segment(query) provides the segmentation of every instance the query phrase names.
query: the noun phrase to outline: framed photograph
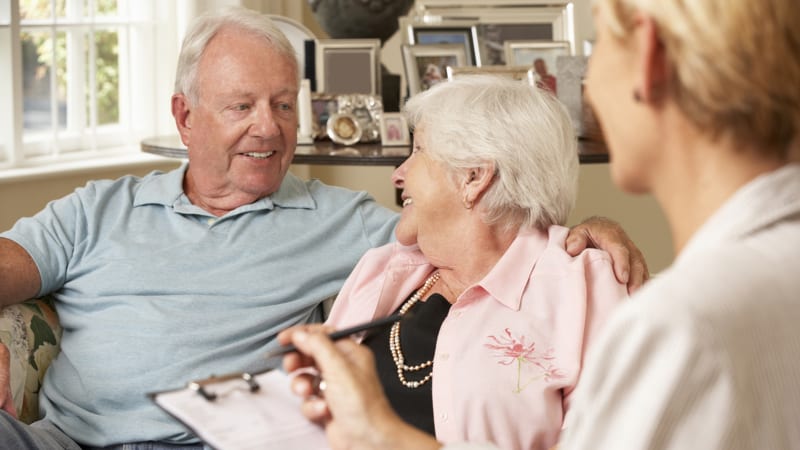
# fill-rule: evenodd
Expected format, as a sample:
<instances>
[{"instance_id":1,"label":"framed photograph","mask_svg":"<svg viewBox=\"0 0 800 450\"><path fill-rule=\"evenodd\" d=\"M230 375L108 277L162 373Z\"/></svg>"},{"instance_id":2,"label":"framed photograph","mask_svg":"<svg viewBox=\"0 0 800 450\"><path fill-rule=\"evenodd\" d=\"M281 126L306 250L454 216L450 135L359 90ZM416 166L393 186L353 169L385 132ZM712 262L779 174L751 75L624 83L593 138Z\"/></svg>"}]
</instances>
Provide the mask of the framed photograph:
<instances>
[{"instance_id":1,"label":"framed photograph","mask_svg":"<svg viewBox=\"0 0 800 450\"><path fill-rule=\"evenodd\" d=\"M311 93L311 105L315 140L321 140L332 139L331 133L336 132L341 141L350 141L355 134L360 134L355 142L364 143L380 141L380 120L383 113L383 104L380 96L359 94L343 94ZM357 126L348 122L353 120L357 121ZM352 133L347 132L350 127Z\"/></svg>"},{"instance_id":2,"label":"framed photograph","mask_svg":"<svg viewBox=\"0 0 800 450\"><path fill-rule=\"evenodd\" d=\"M335 143L343 145L351 145L360 141L363 131L359 122L353 114L349 113L338 113L331 115L326 126L326 131L329 138Z\"/></svg>"},{"instance_id":3,"label":"framed photograph","mask_svg":"<svg viewBox=\"0 0 800 450\"><path fill-rule=\"evenodd\" d=\"M406 119L402 113L393 112L383 114L381 120L381 142L383 146L410 146L410 135Z\"/></svg>"},{"instance_id":4,"label":"framed photograph","mask_svg":"<svg viewBox=\"0 0 800 450\"><path fill-rule=\"evenodd\" d=\"M335 95L320 93L311 93L312 136L317 140L327 138L327 123L329 118L334 114L338 113L338 101Z\"/></svg>"},{"instance_id":5,"label":"framed photograph","mask_svg":"<svg viewBox=\"0 0 800 450\"><path fill-rule=\"evenodd\" d=\"M508 77L516 80L525 81L531 85L535 85L536 81L533 68L528 66L493 66L471 67L466 66L464 67L447 67L447 76L448 80L452 80L458 77L473 74L488 74Z\"/></svg>"},{"instance_id":6,"label":"framed photograph","mask_svg":"<svg viewBox=\"0 0 800 450\"><path fill-rule=\"evenodd\" d=\"M464 46L460 44L444 44L416 45L402 44L403 61L409 92L411 96L423 91L442 81L446 81L446 67L461 67L466 65L466 55Z\"/></svg>"},{"instance_id":7,"label":"framed photograph","mask_svg":"<svg viewBox=\"0 0 800 450\"><path fill-rule=\"evenodd\" d=\"M505 59L503 44L509 40L539 40L556 41L563 40L575 43L589 37L587 33L579 27L574 27L576 3L585 3L566 0L535 1L531 0L504 0L500 1L480 0L417 0L415 7L405 16L399 18L400 29L409 34L411 29L424 26L449 27L474 27L477 35L475 41L476 61L473 65L484 66L509 64ZM406 37L405 43L415 43L411 35ZM579 8L588 11L588 4Z\"/></svg>"},{"instance_id":8,"label":"framed photograph","mask_svg":"<svg viewBox=\"0 0 800 450\"><path fill-rule=\"evenodd\" d=\"M316 41L315 51L316 83L316 91L329 94L351 94L380 95L381 91L380 80L380 39L321 39Z\"/></svg>"},{"instance_id":9,"label":"framed photograph","mask_svg":"<svg viewBox=\"0 0 800 450\"><path fill-rule=\"evenodd\" d=\"M480 44L479 51L483 65L518 65L508 58L504 49L505 43L511 41L553 41L553 25L549 23L490 23L478 25L477 30Z\"/></svg>"},{"instance_id":10,"label":"framed photograph","mask_svg":"<svg viewBox=\"0 0 800 450\"><path fill-rule=\"evenodd\" d=\"M480 58L477 50L478 46L478 38L476 26L449 26L419 25L415 24L408 26L408 43L414 45L429 45L458 44L464 47L466 58L466 65L481 66Z\"/></svg>"},{"instance_id":11,"label":"framed photograph","mask_svg":"<svg viewBox=\"0 0 800 450\"><path fill-rule=\"evenodd\" d=\"M557 94L556 60L561 56L571 56L571 47L569 41L520 41L512 40L504 42L505 57L509 64L520 66L527 66L533 68L536 76L537 85Z\"/></svg>"}]
</instances>

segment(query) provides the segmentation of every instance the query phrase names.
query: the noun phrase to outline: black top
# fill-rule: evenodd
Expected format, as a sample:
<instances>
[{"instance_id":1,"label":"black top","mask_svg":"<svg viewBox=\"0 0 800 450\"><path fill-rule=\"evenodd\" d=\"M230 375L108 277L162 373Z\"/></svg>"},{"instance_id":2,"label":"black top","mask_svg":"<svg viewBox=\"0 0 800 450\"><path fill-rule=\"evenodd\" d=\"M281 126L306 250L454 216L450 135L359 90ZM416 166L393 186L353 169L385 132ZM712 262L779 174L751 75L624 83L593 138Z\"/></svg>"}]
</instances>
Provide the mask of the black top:
<instances>
[{"instance_id":1,"label":"black top","mask_svg":"<svg viewBox=\"0 0 800 450\"><path fill-rule=\"evenodd\" d=\"M397 374L397 369L389 349L390 324L379 331L365 339L364 343L372 350L375 356L377 370L389 402L399 416L412 425L432 435L435 435L431 386L433 379L416 388L408 388L401 383ZM412 366L433 359L439 329L447 314L451 305L442 295L434 293L424 302L420 301L408 311L408 316L402 319L400 331L400 346L405 359L405 365ZM433 369L429 367L415 372L405 371L404 375L407 381L420 381Z\"/></svg>"}]
</instances>

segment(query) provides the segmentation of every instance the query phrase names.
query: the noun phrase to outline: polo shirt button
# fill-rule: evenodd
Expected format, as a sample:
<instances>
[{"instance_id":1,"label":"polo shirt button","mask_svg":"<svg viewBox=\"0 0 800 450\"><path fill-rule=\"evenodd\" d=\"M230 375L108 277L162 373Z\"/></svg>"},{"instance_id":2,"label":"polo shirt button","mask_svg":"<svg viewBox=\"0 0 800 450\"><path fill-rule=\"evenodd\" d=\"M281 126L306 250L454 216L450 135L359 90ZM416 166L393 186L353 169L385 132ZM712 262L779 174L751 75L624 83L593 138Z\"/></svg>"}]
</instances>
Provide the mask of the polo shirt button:
<instances>
[{"instance_id":1,"label":"polo shirt button","mask_svg":"<svg viewBox=\"0 0 800 450\"><path fill-rule=\"evenodd\" d=\"M447 413L442 413L440 416L443 421L447 421L448 419L448 417Z\"/></svg>"},{"instance_id":2,"label":"polo shirt button","mask_svg":"<svg viewBox=\"0 0 800 450\"><path fill-rule=\"evenodd\" d=\"M440 360L445 361L449 359L449 354L447 353L445 353L440 356Z\"/></svg>"},{"instance_id":3,"label":"polo shirt button","mask_svg":"<svg viewBox=\"0 0 800 450\"><path fill-rule=\"evenodd\" d=\"M207 218L207 223L209 226L214 225L217 220L216 218L209 218L208 220Z\"/></svg>"}]
</instances>

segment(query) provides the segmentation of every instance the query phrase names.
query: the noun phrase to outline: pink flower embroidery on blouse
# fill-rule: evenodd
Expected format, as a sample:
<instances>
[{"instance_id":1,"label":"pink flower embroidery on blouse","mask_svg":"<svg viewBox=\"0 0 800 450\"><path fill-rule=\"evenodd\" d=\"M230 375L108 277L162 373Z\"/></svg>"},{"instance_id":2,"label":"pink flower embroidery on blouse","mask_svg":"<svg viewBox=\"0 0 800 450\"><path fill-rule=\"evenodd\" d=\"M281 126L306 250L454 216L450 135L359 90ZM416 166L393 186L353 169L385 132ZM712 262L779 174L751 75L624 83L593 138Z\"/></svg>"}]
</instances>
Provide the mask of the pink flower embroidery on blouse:
<instances>
[{"instance_id":1,"label":"pink flower embroidery on blouse","mask_svg":"<svg viewBox=\"0 0 800 450\"><path fill-rule=\"evenodd\" d=\"M495 356L500 359L497 364L510 365L516 361L517 375L517 381L514 392L518 393L523 391L530 383L539 379L543 379L548 382L553 379L560 379L565 377L563 371L554 365L553 348L549 349L542 353L536 353L536 346L534 341L526 345L526 337L523 335L518 338L514 337L509 329L505 327L503 336L488 336L485 347L495 351ZM522 383L522 367L527 364L533 365L540 374L530 378L526 382Z\"/></svg>"}]
</instances>

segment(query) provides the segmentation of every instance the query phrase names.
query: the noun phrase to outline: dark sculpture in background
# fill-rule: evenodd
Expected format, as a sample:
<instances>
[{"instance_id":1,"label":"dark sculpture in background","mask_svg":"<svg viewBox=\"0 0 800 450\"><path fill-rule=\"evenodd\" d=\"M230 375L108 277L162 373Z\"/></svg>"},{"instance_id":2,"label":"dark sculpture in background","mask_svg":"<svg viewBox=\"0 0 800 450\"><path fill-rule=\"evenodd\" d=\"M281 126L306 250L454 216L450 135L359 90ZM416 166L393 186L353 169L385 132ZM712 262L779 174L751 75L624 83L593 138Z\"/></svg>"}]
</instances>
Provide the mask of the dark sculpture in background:
<instances>
[{"instance_id":1,"label":"dark sculpture in background","mask_svg":"<svg viewBox=\"0 0 800 450\"><path fill-rule=\"evenodd\" d=\"M415 0L309 0L310 7L317 21L329 36L334 39L353 39L376 38L380 40L382 44L398 31L398 18L407 14ZM381 80L384 111L399 111L400 95L400 76L390 72L381 64Z\"/></svg>"}]
</instances>

